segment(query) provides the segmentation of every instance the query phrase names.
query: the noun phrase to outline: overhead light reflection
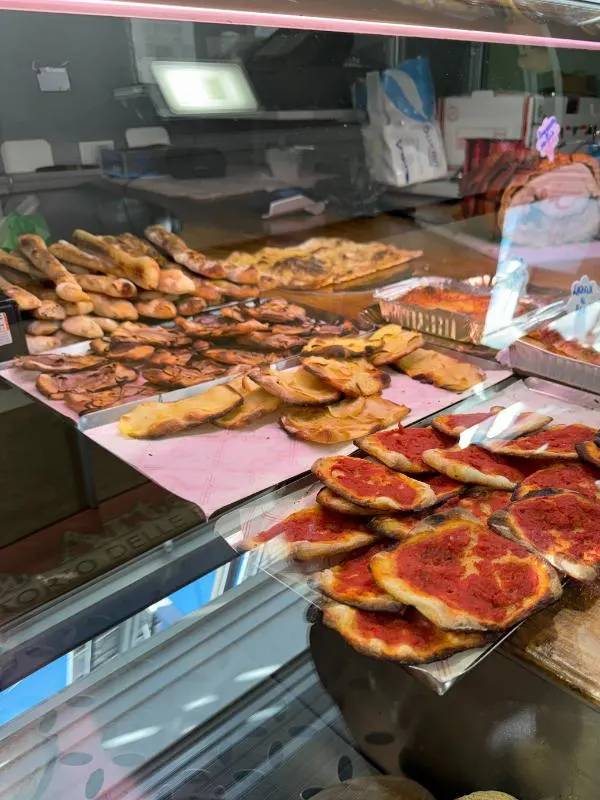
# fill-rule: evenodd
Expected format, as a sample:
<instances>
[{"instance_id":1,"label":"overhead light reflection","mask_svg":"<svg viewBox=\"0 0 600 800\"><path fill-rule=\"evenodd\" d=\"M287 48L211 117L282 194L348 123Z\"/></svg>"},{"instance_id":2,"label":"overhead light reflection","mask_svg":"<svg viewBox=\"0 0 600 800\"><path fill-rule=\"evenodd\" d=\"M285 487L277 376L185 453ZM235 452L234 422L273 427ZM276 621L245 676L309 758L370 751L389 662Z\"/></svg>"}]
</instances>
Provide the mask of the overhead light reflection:
<instances>
[{"instance_id":1,"label":"overhead light reflection","mask_svg":"<svg viewBox=\"0 0 600 800\"><path fill-rule=\"evenodd\" d=\"M103 745L105 749L111 749L135 742L155 735L162 729L157 726L152 726L121 735L105 741Z\"/></svg>"},{"instance_id":2,"label":"overhead light reflection","mask_svg":"<svg viewBox=\"0 0 600 800\"><path fill-rule=\"evenodd\" d=\"M212 703L218 700L218 696L213 694L204 696L183 705L183 711L191 711L202 707Z\"/></svg>"},{"instance_id":3,"label":"overhead light reflection","mask_svg":"<svg viewBox=\"0 0 600 800\"><path fill-rule=\"evenodd\" d=\"M275 664L263 667L262 667L242 673L238 674L234 679L235 682L244 682L256 680L266 677L270 675L282 665L279 664Z\"/></svg>"}]
</instances>

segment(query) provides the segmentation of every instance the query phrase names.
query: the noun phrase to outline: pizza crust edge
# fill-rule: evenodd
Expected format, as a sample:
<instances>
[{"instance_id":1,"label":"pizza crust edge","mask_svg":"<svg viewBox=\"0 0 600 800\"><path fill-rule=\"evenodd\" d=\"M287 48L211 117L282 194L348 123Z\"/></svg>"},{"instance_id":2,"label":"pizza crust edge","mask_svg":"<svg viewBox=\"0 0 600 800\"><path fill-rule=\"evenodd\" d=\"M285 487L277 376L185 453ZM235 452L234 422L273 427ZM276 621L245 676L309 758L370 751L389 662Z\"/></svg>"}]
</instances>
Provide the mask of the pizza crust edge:
<instances>
[{"instance_id":1,"label":"pizza crust edge","mask_svg":"<svg viewBox=\"0 0 600 800\"><path fill-rule=\"evenodd\" d=\"M363 610L390 612L401 612L405 606L386 593L379 597L363 598L356 598L352 595L344 594L344 591L339 589L337 585L337 578L334 567L325 569L312 575L309 582L316 589L320 591L330 599L338 603L355 608Z\"/></svg>"},{"instance_id":2,"label":"pizza crust edge","mask_svg":"<svg viewBox=\"0 0 600 800\"><path fill-rule=\"evenodd\" d=\"M513 490L518 482L512 481L503 475L488 475L468 465L444 457L445 450L435 449L425 451L422 455L423 460L437 471L453 479L463 483L472 483L499 489Z\"/></svg>"}]
</instances>

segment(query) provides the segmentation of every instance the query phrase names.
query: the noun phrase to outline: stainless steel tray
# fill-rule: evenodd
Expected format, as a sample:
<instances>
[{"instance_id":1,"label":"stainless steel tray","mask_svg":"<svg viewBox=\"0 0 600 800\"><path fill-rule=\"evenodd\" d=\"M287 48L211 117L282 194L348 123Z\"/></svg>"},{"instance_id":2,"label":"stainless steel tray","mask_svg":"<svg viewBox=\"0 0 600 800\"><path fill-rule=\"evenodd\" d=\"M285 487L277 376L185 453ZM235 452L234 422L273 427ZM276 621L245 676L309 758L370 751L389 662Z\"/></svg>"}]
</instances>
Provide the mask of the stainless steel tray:
<instances>
[{"instance_id":1,"label":"stainless steel tray","mask_svg":"<svg viewBox=\"0 0 600 800\"><path fill-rule=\"evenodd\" d=\"M374 297L378 302L381 315L385 321L398 323L404 327L442 338L459 342L481 345L484 332L484 322L473 319L466 314L439 309L430 309L403 302L402 297L414 288L433 287L465 292L478 296L490 296L491 290L489 279L484 281L484 276L476 276L464 282L449 278L430 276L410 279L384 288L374 292ZM564 301L559 301L549 304L537 298L527 296L522 299L531 303L531 311L513 319L510 325L493 333L493 347L497 349L496 341L513 340L523 335L524 331L560 313L564 307Z\"/></svg>"}]
</instances>

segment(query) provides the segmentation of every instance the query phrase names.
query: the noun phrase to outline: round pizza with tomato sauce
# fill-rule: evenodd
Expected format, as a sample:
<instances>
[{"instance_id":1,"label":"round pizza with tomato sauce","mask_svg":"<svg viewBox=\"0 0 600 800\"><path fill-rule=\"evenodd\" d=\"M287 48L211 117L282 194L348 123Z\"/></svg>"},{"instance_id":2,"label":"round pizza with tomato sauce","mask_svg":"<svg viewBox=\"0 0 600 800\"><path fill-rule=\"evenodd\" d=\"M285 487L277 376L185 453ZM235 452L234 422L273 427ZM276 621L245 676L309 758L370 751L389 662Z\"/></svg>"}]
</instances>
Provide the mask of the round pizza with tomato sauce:
<instances>
[{"instance_id":1,"label":"round pizza with tomato sauce","mask_svg":"<svg viewBox=\"0 0 600 800\"><path fill-rule=\"evenodd\" d=\"M508 459L498 454L489 452L475 445L470 445L463 448L457 446L444 450L434 449L423 452L423 460L434 469L457 481L482 485L500 489L512 489L523 479L524 475L521 469Z\"/></svg>"},{"instance_id":2,"label":"round pizza with tomato sauce","mask_svg":"<svg viewBox=\"0 0 600 800\"><path fill-rule=\"evenodd\" d=\"M489 442L485 446L497 453L525 458L545 460L578 460L576 445L591 439L596 435L596 429L582 424L569 424L567 425L555 425L533 434L517 438L510 441L499 441Z\"/></svg>"},{"instance_id":3,"label":"round pizza with tomato sauce","mask_svg":"<svg viewBox=\"0 0 600 800\"><path fill-rule=\"evenodd\" d=\"M293 513L280 522L255 536L244 539L241 548L248 550L272 542L282 547L284 555L303 561L347 553L375 542L377 538L360 522L318 506L312 506Z\"/></svg>"},{"instance_id":4,"label":"round pizza with tomato sauce","mask_svg":"<svg viewBox=\"0 0 600 800\"><path fill-rule=\"evenodd\" d=\"M429 506L437 501L432 489L426 484L394 471L382 465L359 458L347 456L332 456L318 459L312 467L314 474L330 489L338 495L358 505L383 511L408 511Z\"/></svg>"},{"instance_id":5,"label":"round pizza with tomato sauce","mask_svg":"<svg viewBox=\"0 0 600 800\"><path fill-rule=\"evenodd\" d=\"M404 606L381 589L374 581L369 569L370 560L377 553L390 547L390 542L386 544L379 543L352 554L340 564L312 575L311 584L333 600L361 609L390 612L402 610Z\"/></svg>"},{"instance_id":6,"label":"round pizza with tomato sauce","mask_svg":"<svg viewBox=\"0 0 600 800\"><path fill-rule=\"evenodd\" d=\"M435 625L447 630L478 630L503 631L560 596L562 589L558 574L545 560L522 545L505 539L479 523L466 519L452 517L452 510L447 517L436 515L423 522L414 535L391 551L378 553L371 560L371 571L377 584L400 602L414 606Z\"/></svg>"},{"instance_id":7,"label":"round pizza with tomato sauce","mask_svg":"<svg viewBox=\"0 0 600 800\"><path fill-rule=\"evenodd\" d=\"M437 430L450 437L459 438L464 431L473 429L474 438L478 441L488 438L510 438L535 431L546 426L552 421L552 417L530 412L518 413L510 408L507 409L501 406L494 406L489 411L458 414L437 415L432 421L432 426Z\"/></svg>"},{"instance_id":8,"label":"round pizza with tomato sauce","mask_svg":"<svg viewBox=\"0 0 600 800\"><path fill-rule=\"evenodd\" d=\"M457 652L481 646L486 642L486 637L480 633L444 631L434 625L414 608L409 608L401 614L361 610L338 603L332 603L325 607L323 614L324 624L340 633L353 648L359 652L372 657L392 660L403 664L412 665L427 663L445 658Z\"/></svg>"},{"instance_id":9,"label":"round pizza with tomato sauce","mask_svg":"<svg viewBox=\"0 0 600 800\"><path fill-rule=\"evenodd\" d=\"M542 556L556 568L578 580L589 581L597 578L600 568L600 503L578 493L547 489L512 503L507 509L491 518L490 525L503 534L524 545Z\"/></svg>"},{"instance_id":10,"label":"round pizza with tomato sauce","mask_svg":"<svg viewBox=\"0 0 600 800\"><path fill-rule=\"evenodd\" d=\"M519 500L534 492L546 489L568 490L576 492L592 499L600 499L600 472L588 464L580 463L561 462L535 471L525 478L515 489L513 495L513 500Z\"/></svg>"},{"instance_id":11,"label":"round pizza with tomato sauce","mask_svg":"<svg viewBox=\"0 0 600 800\"><path fill-rule=\"evenodd\" d=\"M432 468L422 460L421 456L424 450L449 447L453 442L451 438L430 427L418 428L405 428L400 425L395 429L378 432L355 440L354 444L364 452L381 462L389 468L412 474L430 473Z\"/></svg>"}]
</instances>

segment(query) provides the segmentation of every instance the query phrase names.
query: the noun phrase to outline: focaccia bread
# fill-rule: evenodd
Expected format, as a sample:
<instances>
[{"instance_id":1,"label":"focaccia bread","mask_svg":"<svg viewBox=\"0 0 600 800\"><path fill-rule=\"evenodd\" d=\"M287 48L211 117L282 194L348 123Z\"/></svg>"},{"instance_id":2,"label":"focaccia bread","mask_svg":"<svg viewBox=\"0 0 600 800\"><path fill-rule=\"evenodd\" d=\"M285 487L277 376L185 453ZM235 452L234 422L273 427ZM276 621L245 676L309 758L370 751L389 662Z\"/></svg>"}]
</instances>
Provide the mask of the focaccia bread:
<instances>
[{"instance_id":1,"label":"focaccia bread","mask_svg":"<svg viewBox=\"0 0 600 800\"><path fill-rule=\"evenodd\" d=\"M389 324L383 326L369 336L370 344L376 344L378 349L370 358L371 362L378 367L388 364L412 352L424 344L424 338L420 333L403 329L400 325Z\"/></svg>"},{"instance_id":2,"label":"focaccia bread","mask_svg":"<svg viewBox=\"0 0 600 800\"><path fill-rule=\"evenodd\" d=\"M371 364L364 358L341 360L343 359L330 359L318 356L313 356L303 359L303 367L326 383L349 397L357 397L379 394L391 383L391 376Z\"/></svg>"},{"instance_id":3,"label":"focaccia bread","mask_svg":"<svg viewBox=\"0 0 600 800\"><path fill-rule=\"evenodd\" d=\"M486 377L485 372L472 364L454 358L430 349L418 348L409 354L393 362L391 365L413 378L454 392L461 393L484 381Z\"/></svg>"},{"instance_id":4,"label":"focaccia bread","mask_svg":"<svg viewBox=\"0 0 600 800\"><path fill-rule=\"evenodd\" d=\"M350 441L398 422L411 412L409 408L375 395L370 397L343 400L339 403L320 408L293 408L283 414L280 419L280 424L291 436L308 441L324 444L329 444Z\"/></svg>"},{"instance_id":5,"label":"focaccia bread","mask_svg":"<svg viewBox=\"0 0 600 800\"><path fill-rule=\"evenodd\" d=\"M118 424L119 430L122 435L133 438L153 438L175 435L224 415L241 405L243 400L239 393L225 384L211 388L203 393L182 400L171 402L152 402L142 403L121 417Z\"/></svg>"},{"instance_id":6,"label":"focaccia bread","mask_svg":"<svg viewBox=\"0 0 600 800\"><path fill-rule=\"evenodd\" d=\"M478 630L503 631L560 597L562 589L558 574L547 562L520 544L505 539L473 520L453 516L453 511L428 517L408 539L389 552L376 554L371 561L371 570L376 582L399 601L415 607L433 623L446 630Z\"/></svg>"},{"instance_id":7,"label":"focaccia bread","mask_svg":"<svg viewBox=\"0 0 600 800\"><path fill-rule=\"evenodd\" d=\"M53 374L41 373L36 380L36 388L44 395L54 400L62 399L65 392L89 393L135 381L139 375L136 370L120 364L106 363L95 368L83 371L61 374Z\"/></svg>"},{"instance_id":8,"label":"focaccia bread","mask_svg":"<svg viewBox=\"0 0 600 800\"><path fill-rule=\"evenodd\" d=\"M409 665L428 663L445 658L454 653L483 645L487 639L481 633L444 631L434 625L421 614L412 607L401 614L361 610L338 603L332 603L325 607L322 620L327 626L336 630L359 652L372 657L386 659Z\"/></svg>"},{"instance_id":9,"label":"focaccia bread","mask_svg":"<svg viewBox=\"0 0 600 800\"><path fill-rule=\"evenodd\" d=\"M323 558L350 552L374 543L377 538L359 521L349 521L347 516L340 515L318 506L312 506L294 513L265 531L255 536L244 539L242 549L249 550L273 542L275 548L281 547L281 555L303 561Z\"/></svg>"},{"instance_id":10,"label":"focaccia bread","mask_svg":"<svg viewBox=\"0 0 600 800\"><path fill-rule=\"evenodd\" d=\"M546 489L555 489L573 491L592 499L600 499L600 472L589 464L565 462L551 465L536 471L529 475L516 486L513 495L513 500L519 500L534 492Z\"/></svg>"},{"instance_id":11,"label":"focaccia bread","mask_svg":"<svg viewBox=\"0 0 600 800\"><path fill-rule=\"evenodd\" d=\"M361 609L376 611L384 611L391 612L403 610L404 606L386 593L374 582L369 569L370 560L376 553L391 547L390 543L378 543L353 553L336 566L328 568L314 574L310 580L311 585L333 600Z\"/></svg>"},{"instance_id":12,"label":"focaccia bread","mask_svg":"<svg viewBox=\"0 0 600 800\"><path fill-rule=\"evenodd\" d=\"M320 406L334 403L341 398L341 393L302 367L297 367L285 370L255 369L249 373L250 377L265 390L279 398L282 402L295 405L312 406Z\"/></svg>"},{"instance_id":13,"label":"focaccia bread","mask_svg":"<svg viewBox=\"0 0 600 800\"><path fill-rule=\"evenodd\" d=\"M600 517L600 504L595 500L573 492L564 492L554 489L546 489L514 502L504 511L499 512L490 519L490 525L501 534L521 543L528 548L542 556L556 568L578 580L589 581L597 579L600 569L600 534L598 526Z\"/></svg>"},{"instance_id":14,"label":"focaccia bread","mask_svg":"<svg viewBox=\"0 0 600 800\"><path fill-rule=\"evenodd\" d=\"M356 336L343 336L341 337L316 337L308 341L303 347L301 352L303 356L320 356L324 358L338 358L342 359L347 358L362 358L370 356L377 352L381 347L381 343L371 341L369 338Z\"/></svg>"},{"instance_id":15,"label":"focaccia bread","mask_svg":"<svg viewBox=\"0 0 600 800\"><path fill-rule=\"evenodd\" d=\"M435 494L427 484L415 480L400 473L394 472L382 465L365 460L348 456L331 456L318 459L312 467L313 473L332 491L358 505L383 511L407 511L428 507L436 502Z\"/></svg>"},{"instance_id":16,"label":"focaccia bread","mask_svg":"<svg viewBox=\"0 0 600 800\"><path fill-rule=\"evenodd\" d=\"M239 376L230 382L230 386L242 396L243 400L242 405L227 414L213 421L216 426L229 429L239 429L255 423L267 415L277 410L280 404L280 399L264 390L248 376Z\"/></svg>"},{"instance_id":17,"label":"focaccia bread","mask_svg":"<svg viewBox=\"0 0 600 800\"><path fill-rule=\"evenodd\" d=\"M71 355L60 353L54 354L47 354L35 356L22 356L14 359L14 366L24 369L56 374L63 374L90 369L101 366L106 363L106 359L93 355Z\"/></svg>"},{"instance_id":18,"label":"focaccia bread","mask_svg":"<svg viewBox=\"0 0 600 800\"><path fill-rule=\"evenodd\" d=\"M451 437L459 438L462 433L469 429L474 429L472 441L478 441L488 438L511 438L535 431L544 427L552 421L552 417L539 414L532 412L516 413L510 408L506 409L501 406L493 406L489 411L460 414L446 414L435 416L431 424L434 428Z\"/></svg>"},{"instance_id":19,"label":"focaccia bread","mask_svg":"<svg viewBox=\"0 0 600 800\"><path fill-rule=\"evenodd\" d=\"M501 454L541 460L578 460L576 445L593 438L597 431L593 428L580 424L570 424L568 425L553 425L539 432L508 441L491 441L485 444L487 448Z\"/></svg>"},{"instance_id":20,"label":"focaccia bread","mask_svg":"<svg viewBox=\"0 0 600 800\"><path fill-rule=\"evenodd\" d=\"M471 445L465 448L454 447L443 450L435 449L425 451L422 455L423 459L429 466L455 480L467 483L473 483L500 489L513 489L524 477L523 472L508 459L495 453L491 453L475 445Z\"/></svg>"},{"instance_id":21,"label":"focaccia bread","mask_svg":"<svg viewBox=\"0 0 600 800\"><path fill-rule=\"evenodd\" d=\"M364 452L370 455L390 468L412 474L430 473L433 469L421 459L422 453L427 450L449 447L454 441L430 427L418 428L403 428L400 424L397 428L378 432L355 440L356 446Z\"/></svg>"}]
</instances>

